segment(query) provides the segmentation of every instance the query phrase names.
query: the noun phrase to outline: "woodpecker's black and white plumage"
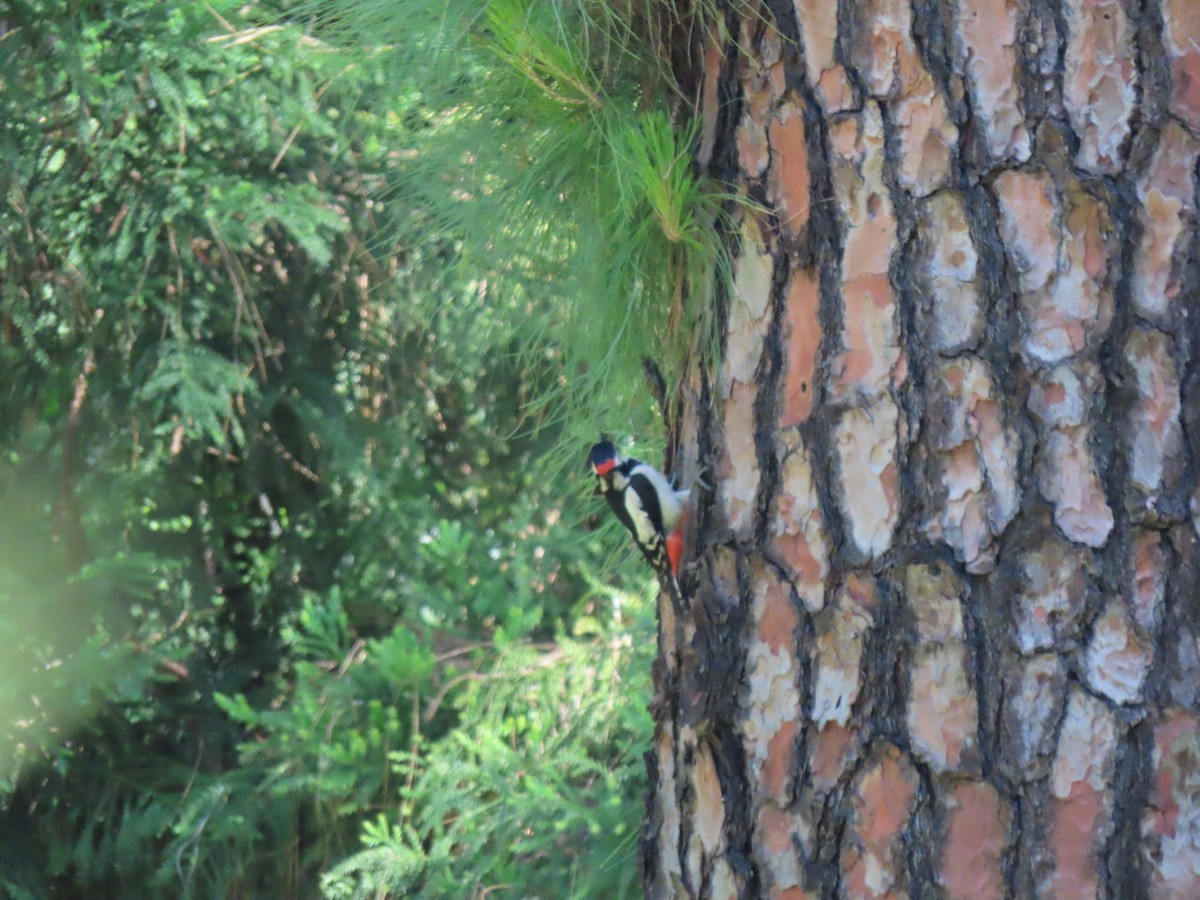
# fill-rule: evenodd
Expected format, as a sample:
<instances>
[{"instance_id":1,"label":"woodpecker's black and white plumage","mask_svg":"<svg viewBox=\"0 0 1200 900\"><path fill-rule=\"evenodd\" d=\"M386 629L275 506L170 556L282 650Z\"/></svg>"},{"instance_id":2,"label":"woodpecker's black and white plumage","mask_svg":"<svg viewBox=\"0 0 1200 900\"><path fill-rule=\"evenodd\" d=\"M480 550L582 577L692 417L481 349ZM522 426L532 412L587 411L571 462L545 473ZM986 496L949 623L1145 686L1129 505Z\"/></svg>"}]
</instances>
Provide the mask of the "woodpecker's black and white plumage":
<instances>
[{"instance_id":1,"label":"woodpecker's black and white plumage","mask_svg":"<svg viewBox=\"0 0 1200 900\"><path fill-rule=\"evenodd\" d=\"M622 457L610 441L601 441L593 446L589 455L589 464L599 483L599 489L618 518L631 534L642 553L660 575L677 574L683 541L678 529L689 492L675 490L665 476L653 467L636 459Z\"/></svg>"}]
</instances>

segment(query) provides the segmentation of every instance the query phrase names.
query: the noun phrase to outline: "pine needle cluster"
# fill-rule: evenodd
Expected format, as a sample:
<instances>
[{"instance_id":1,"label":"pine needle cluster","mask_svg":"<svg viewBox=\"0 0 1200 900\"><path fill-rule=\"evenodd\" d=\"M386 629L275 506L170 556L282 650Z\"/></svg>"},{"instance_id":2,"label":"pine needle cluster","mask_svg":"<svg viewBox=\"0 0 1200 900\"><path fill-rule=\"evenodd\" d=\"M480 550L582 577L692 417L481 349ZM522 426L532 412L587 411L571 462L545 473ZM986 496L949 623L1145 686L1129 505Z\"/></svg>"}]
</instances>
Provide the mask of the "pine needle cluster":
<instances>
[{"instance_id":1,"label":"pine needle cluster","mask_svg":"<svg viewBox=\"0 0 1200 900\"><path fill-rule=\"evenodd\" d=\"M658 434L655 412L643 388L640 360L650 354L668 372L679 371L689 338L705 332L712 278L720 255L714 226L727 195L705 183L692 160L698 134L691 116L692 98L683 97L663 47L669 32L703 28L708 9L685 12L670 2L637 5L587 0L491 0L487 2L416 0L320 0L308 6L325 39L355 42L389 57L389 77L382 89L405 101L398 127L408 148L393 185L392 197L419 210L403 240L419 244L430 223L461 238L452 264L508 311L506 339L516 333L523 365L544 375L537 395L528 397L529 422L563 427L563 448L572 453L600 432Z\"/></svg>"}]
</instances>

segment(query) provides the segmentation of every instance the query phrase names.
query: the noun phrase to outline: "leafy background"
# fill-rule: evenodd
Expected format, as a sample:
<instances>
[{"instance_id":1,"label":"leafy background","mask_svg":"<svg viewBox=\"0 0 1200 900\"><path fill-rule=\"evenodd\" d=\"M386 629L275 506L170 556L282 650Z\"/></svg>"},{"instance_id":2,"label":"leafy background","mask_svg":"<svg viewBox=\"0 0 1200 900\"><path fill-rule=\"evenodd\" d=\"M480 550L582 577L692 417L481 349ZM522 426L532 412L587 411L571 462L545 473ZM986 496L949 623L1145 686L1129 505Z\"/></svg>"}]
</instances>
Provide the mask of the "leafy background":
<instances>
[{"instance_id":1,"label":"leafy background","mask_svg":"<svg viewBox=\"0 0 1200 900\"><path fill-rule=\"evenodd\" d=\"M91 2L39 0L6 4L0 22L0 440L0 870L0 891L13 896L628 896L637 893L636 844L650 725L646 707L655 637L649 580L610 525L600 528L581 458L599 430L644 436L637 450L653 459L662 428L641 384L639 356L652 350L669 370L686 351L671 336L705 333L703 290L717 257L711 236L720 195L702 188L688 163L692 131L662 50L672 31L691 27L674 7L570 2Z\"/></svg>"}]
</instances>

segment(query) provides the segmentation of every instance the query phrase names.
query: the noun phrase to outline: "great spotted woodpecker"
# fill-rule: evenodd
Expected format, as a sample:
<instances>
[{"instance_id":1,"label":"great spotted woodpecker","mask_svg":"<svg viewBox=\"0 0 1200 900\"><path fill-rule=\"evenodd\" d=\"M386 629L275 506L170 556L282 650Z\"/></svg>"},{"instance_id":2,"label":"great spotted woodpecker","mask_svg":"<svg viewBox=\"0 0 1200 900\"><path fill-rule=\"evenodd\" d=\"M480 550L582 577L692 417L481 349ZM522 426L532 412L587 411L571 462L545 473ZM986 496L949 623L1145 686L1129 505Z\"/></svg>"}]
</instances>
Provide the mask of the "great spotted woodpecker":
<instances>
[{"instance_id":1,"label":"great spotted woodpecker","mask_svg":"<svg viewBox=\"0 0 1200 900\"><path fill-rule=\"evenodd\" d=\"M598 480L598 488L617 517L632 535L638 547L657 573L665 576L668 564L670 573L677 576L682 550L682 534L678 527L690 491L675 491L665 476L653 467L636 459L621 457L610 441L605 440L593 445L589 455L589 464Z\"/></svg>"}]
</instances>

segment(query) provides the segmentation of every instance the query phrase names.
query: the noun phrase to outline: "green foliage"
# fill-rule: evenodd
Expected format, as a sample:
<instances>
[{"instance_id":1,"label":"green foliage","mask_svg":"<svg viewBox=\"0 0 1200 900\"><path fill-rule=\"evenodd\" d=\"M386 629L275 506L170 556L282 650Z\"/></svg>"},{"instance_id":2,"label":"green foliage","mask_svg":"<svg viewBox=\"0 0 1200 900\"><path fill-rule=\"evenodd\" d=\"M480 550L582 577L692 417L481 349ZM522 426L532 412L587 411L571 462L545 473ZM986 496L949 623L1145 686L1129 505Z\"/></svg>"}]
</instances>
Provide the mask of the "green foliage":
<instances>
[{"instance_id":1,"label":"green foliage","mask_svg":"<svg viewBox=\"0 0 1200 900\"><path fill-rule=\"evenodd\" d=\"M561 636L551 648L512 646L499 653L487 669L462 675L469 686L455 701L460 725L436 741L421 744L418 751L392 753L395 778L405 780L399 813L382 813L363 827L363 850L333 868L322 880L327 897L372 897L380 894L456 898L504 888L524 897L622 897L636 894L636 836L644 779L640 748L645 746L651 725L643 703L629 704L628 694L648 699L648 673L654 647L651 606L646 598L624 597L626 607L637 614L629 629L620 634L607 627L595 638L582 641Z\"/></svg>"},{"instance_id":2,"label":"green foliage","mask_svg":"<svg viewBox=\"0 0 1200 900\"><path fill-rule=\"evenodd\" d=\"M717 195L702 189L687 160L694 133L671 128L669 76L644 47L658 19L585 3L341 3L341 19L303 3L25 2L5 7L0 47L0 201L0 642L0 891L19 896L337 896L392 891L451 897L505 883L519 896L619 896L633 891L652 631L650 605L595 582L602 549L578 525L594 508L575 456L540 463L557 448L649 421L636 357L665 343L708 268Z\"/></svg>"},{"instance_id":3,"label":"green foliage","mask_svg":"<svg viewBox=\"0 0 1200 900\"><path fill-rule=\"evenodd\" d=\"M148 405L154 419L163 423L159 428L159 436L165 436L173 421L183 425L183 437L203 441L222 450L244 445L245 437L240 420L235 414L235 402L254 390L254 385L247 372L220 354L206 347L186 342L172 341L163 343L158 363L150 377L138 387L139 400Z\"/></svg>"},{"instance_id":4,"label":"green foliage","mask_svg":"<svg viewBox=\"0 0 1200 900\"><path fill-rule=\"evenodd\" d=\"M530 369L548 357L560 379L529 400L566 428L572 444L594 439L597 429L655 435L661 427L644 391L641 358L649 353L669 371L679 371L690 334L711 332L711 287L722 256L715 226L730 195L704 184L691 160L697 131L671 123L686 116L687 99L679 97L659 43L681 13L669 3L621 8L585 0L511 0L381 3L377 0L321 0L310 5L322 14L322 35L386 53L393 92L420 97L419 113L404 121L411 164L397 172L396 193L415 198L432 219L461 239L461 266L466 276L520 301Z\"/></svg>"}]
</instances>

